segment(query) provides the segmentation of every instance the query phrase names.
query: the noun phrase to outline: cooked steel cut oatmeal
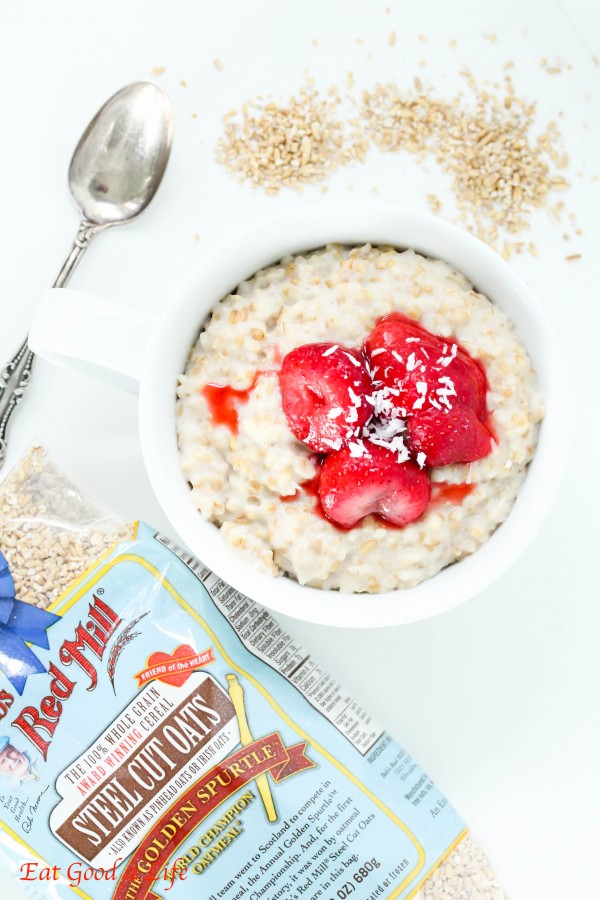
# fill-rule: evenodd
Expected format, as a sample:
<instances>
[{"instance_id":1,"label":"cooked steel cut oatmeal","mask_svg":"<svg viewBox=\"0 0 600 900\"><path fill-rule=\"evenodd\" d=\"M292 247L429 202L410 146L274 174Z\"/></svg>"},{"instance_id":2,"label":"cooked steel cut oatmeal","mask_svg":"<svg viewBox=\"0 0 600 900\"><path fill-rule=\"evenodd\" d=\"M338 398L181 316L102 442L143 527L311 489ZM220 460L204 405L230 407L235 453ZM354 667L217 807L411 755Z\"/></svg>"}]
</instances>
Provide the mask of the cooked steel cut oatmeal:
<instances>
[{"instance_id":1,"label":"cooked steel cut oatmeal","mask_svg":"<svg viewBox=\"0 0 600 900\"><path fill-rule=\"evenodd\" d=\"M354 592L377 592L415 586L449 564L477 550L509 513L534 453L543 409L535 374L528 356L508 318L446 262L424 258L416 252L366 246L352 249L334 246L283 260L280 264L260 272L213 308L212 315L191 353L179 387L177 426L182 466L200 514L220 527L224 538L273 576L283 572L310 586ZM398 312L442 339L448 359L464 352L484 366L487 379L487 407L494 439L473 463L436 466L429 471L432 498L423 515L411 524L395 527L371 514L350 529L341 529L326 518L315 494L321 462L310 447L295 437L284 413L278 373L286 356L297 347L324 342L330 348L321 355L333 356L332 346L359 352L382 318ZM419 466L428 465L424 454L419 454Z\"/></svg>"}]
</instances>

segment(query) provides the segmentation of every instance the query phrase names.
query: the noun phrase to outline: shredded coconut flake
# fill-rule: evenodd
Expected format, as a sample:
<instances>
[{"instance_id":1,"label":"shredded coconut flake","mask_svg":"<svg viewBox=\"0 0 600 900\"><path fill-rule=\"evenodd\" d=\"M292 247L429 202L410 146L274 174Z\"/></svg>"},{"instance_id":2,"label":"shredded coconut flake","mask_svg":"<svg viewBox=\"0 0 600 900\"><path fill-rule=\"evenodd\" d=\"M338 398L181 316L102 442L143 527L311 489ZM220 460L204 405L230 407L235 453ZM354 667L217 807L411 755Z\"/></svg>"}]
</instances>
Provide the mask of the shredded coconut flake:
<instances>
[{"instance_id":1,"label":"shredded coconut flake","mask_svg":"<svg viewBox=\"0 0 600 900\"><path fill-rule=\"evenodd\" d=\"M449 398L452 396L457 396L452 379L446 376L440 376L438 381L442 386L435 391L439 399L439 402L445 405L448 409L452 408Z\"/></svg>"},{"instance_id":2,"label":"shredded coconut flake","mask_svg":"<svg viewBox=\"0 0 600 900\"><path fill-rule=\"evenodd\" d=\"M426 460L426 454L423 452L419 452L417 455L416 460L419 467L422 468L424 467Z\"/></svg>"},{"instance_id":3,"label":"shredded coconut flake","mask_svg":"<svg viewBox=\"0 0 600 900\"><path fill-rule=\"evenodd\" d=\"M348 446L350 451L351 457L358 458L369 455L368 449L365 445L363 441L359 439L358 441L350 442Z\"/></svg>"},{"instance_id":4,"label":"shredded coconut flake","mask_svg":"<svg viewBox=\"0 0 600 900\"><path fill-rule=\"evenodd\" d=\"M399 463L407 461L410 457L410 451L405 445L402 434L406 429L406 425L405 421L399 418L388 418L381 420L375 419L362 429L362 435L364 439L395 454Z\"/></svg>"},{"instance_id":5,"label":"shredded coconut flake","mask_svg":"<svg viewBox=\"0 0 600 900\"><path fill-rule=\"evenodd\" d=\"M421 395L413 402L413 410L418 409L422 409L424 405L426 399L428 386L427 382L417 382L416 385L417 392Z\"/></svg>"},{"instance_id":6,"label":"shredded coconut flake","mask_svg":"<svg viewBox=\"0 0 600 900\"><path fill-rule=\"evenodd\" d=\"M359 408L362 404L362 398L355 393L351 387L349 387L348 390L349 395L354 407Z\"/></svg>"},{"instance_id":7,"label":"shredded coconut flake","mask_svg":"<svg viewBox=\"0 0 600 900\"><path fill-rule=\"evenodd\" d=\"M397 459L399 463L402 463L410 460L410 453L408 449L403 445L402 449L398 453Z\"/></svg>"},{"instance_id":8,"label":"shredded coconut flake","mask_svg":"<svg viewBox=\"0 0 600 900\"><path fill-rule=\"evenodd\" d=\"M376 415L384 415L391 416L393 407L392 401L389 396L390 390L389 388L383 388L382 390L376 391L372 394L374 401L374 411Z\"/></svg>"},{"instance_id":9,"label":"shredded coconut flake","mask_svg":"<svg viewBox=\"0 0 600 900\"><path fill-rule=\"evenodd\" d=\"M452 343L451 349L450 356L445 355L447 354L448 345L444 344L443 352L442 356L438 358L437 363L445 367L449 365L457 355L457 345Z\"/></svg>"},{"instance_id":10,"label":"shredded coconut flake","mask_svg":"<svg viewBox=\"0 0 600 900\"><path fill-rule=\"evenodd\" d=\"M345 351L344 352L345 354L352 363L353 365L357 367L361 367L361 365L360 361L356 359L356 357L352 355L352 354Z\"/></svg>"},{"instance_id":11,"label":"shredded coconut flake","mask_svg":"<svg viewBox=\"0 0 600 900\"><path fill-rule=\"evenodd\" d=\"M385 348L377 348L371 352L369 356L374 357L384 352L385 352Z\"/></svg>"},{"instance_id":12,"label":"shredded coconut flake","mask_svg":"<svg viewBox=\"0 0 600 900\"><path fill-rule=\"evenodd\" d=\"M338 349L339 345L334 345L325 351L324 351L322 355L323 357L327 357L334 353L337 349Z\"/></svg>"},{"instance_id":13,"label":"shredded coconut flake","mask_svg":"<svg viewBox=\"0 0 600 900\"><path fill-rule=\"evenodd\" d=\"M337 418L343 413L343 409L340 407L336 407L331 409L328 413L328 417L329 419L333 419Z\"/></svg>"},{"instance_id":14,"label":"shredded coconut flake","mask_svg":"<svg viewBox=\"0 0 600 900\"><path fill-rule=\"evenodd\" d=\"M375 421L364 428L363 433L364 437L369 437L373 435L382 440L388 440L407 429L404 421L397 419L390 419L383 421Z\"/></svg>"}]
</instances>

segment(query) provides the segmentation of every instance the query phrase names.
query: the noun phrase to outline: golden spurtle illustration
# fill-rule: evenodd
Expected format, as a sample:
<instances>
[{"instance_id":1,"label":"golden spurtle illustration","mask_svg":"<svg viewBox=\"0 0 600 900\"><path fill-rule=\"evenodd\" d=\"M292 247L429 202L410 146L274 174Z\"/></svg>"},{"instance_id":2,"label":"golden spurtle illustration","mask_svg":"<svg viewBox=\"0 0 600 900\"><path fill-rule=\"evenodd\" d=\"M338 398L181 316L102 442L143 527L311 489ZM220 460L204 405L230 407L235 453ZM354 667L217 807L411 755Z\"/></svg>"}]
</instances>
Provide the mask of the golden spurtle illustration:
<instances>
[{"instance_id":1,"label":"golden spurtle illustration","mask_svg":"<svg viewBox=\"0 0 600 900\"><path fill-rule=\"evenodd\" d=\"M233 674L227 674L226 678L229 684L228 692L234 707L239 727L240 739L243 746L249 746L254 740L248 724L243 689L238 680L237 676ZM278 818L267 774L263 772L254 779L261 797L267 817L270 822L275 822Z\"/></svg>"}]
</instances>

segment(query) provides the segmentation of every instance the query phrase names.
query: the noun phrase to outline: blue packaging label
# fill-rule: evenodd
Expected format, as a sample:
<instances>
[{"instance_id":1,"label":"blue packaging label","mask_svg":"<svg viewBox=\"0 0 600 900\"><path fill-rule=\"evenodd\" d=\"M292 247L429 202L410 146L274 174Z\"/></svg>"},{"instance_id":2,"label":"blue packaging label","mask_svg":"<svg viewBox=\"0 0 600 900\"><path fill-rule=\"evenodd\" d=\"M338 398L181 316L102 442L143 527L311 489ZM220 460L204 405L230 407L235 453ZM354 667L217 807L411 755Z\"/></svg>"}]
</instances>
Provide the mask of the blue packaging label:
<instances>
[{"instance_id":1,"label":"blue packaging label","mask_svg":"<svg viewBox=\"0 0 600 900\"><path fill-rule=\"evenodd\" d=\"M135 541L120 545L90 570L52 609L61 617L47 629L49 650L35 649L47 672L29 675L21 698L5 675L0 676L0 859L26 893L52 886L52 895L142 900L166 897L217 900L387 900L414 897L425 879L466 833L462 822L426 774L264 610L142 525Z\"/></svg>"}]
</instances>

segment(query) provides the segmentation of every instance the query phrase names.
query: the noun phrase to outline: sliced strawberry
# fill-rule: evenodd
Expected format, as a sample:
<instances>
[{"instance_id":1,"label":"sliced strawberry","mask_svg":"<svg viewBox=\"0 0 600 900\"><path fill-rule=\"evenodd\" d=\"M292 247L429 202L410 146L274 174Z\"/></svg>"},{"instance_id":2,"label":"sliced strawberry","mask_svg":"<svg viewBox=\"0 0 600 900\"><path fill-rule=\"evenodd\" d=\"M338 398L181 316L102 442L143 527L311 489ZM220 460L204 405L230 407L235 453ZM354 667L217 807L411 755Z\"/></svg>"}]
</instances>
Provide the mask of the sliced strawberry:
<instances>
[{"instance_id":1,"label":"sliced strawberry","mask_svg":"<svg viewBox=\"0 0 600 900\"><path fill-rule=\"evenodd\" d=\"M439 356L431 363L426 361L424 373L419 366L407 375L404 385L404 396L399 399L407 405L409 413L420 409L436 409L434 401L447 410L457 404L475 411L479 417L486 418L486 392L487 388L485 376L478 364L465 354L458 351L456 356L446 366L436 361L440 359L444 360L449 358L449 354ZM427 383L426 401L421 406L419 384ZM417 359L422 358L417 349L416 354Z\"/></svg>"},{"instance_id":2,"label":"sliced strawberry","mask_svg":"<svg viewBox=\"0 0 600 900\"><path fill-rule=\"evenodd\" d=\"M400 313L392 313L379 319L373 330L365 342L365 349L369 357L373 350L384 348L391 350L398 349L399 344L402 348L401 352L405 349L404 345L414 345L421 342L428 348L428 344L443 346L444 340L432 334L412 319Z\"/></svg>"},{"instance_id":3,"label":"sliced strawberry","mask_svg":"<svg viewBox=\"0 0 600 900\"><path fill-rule=\"evenodd\" d=\"M440 407L448 409L456 403L474 410L480 418L485 419L487 415L486 406L487 383L483 367L455 342L433 335L414 321L399 313L381 318L365 342L365 350L376 387L390 397L392 405L406 411L407 415ZM389 389L400 390L399 394L391 394Z\"/></svg>"},{"instance_id":4,"label":"sliced strawberry","mask_svg":"<svg viewBox=\"0 0 600 900\"><path fill-rule=\"evenodd\" d=\"M455 368L452 377L458 385L457 389L457 401L474 410L479 418L483 421L487 420L488 414L486 398L488 386L486 374L482 363L472 357L459 347L457 357L449 366Z\"/></svg>"},{"instance_id":5,"label":"sliced strawberry","mask_svg":"<svg viewBox=\"0 0 600 900\"><path fill-rule=\"evenodd\" d=\"M384 448L364 441L365 453L360 456L352 456L348 447L328 455L322 467L319 485L319 494L324 511L331 520L342 527L350 528L369 514L376 514L399 527L414 521L422 515L428 505L431 489L428 475L412 462L399 463L395 454Z\"/></svg>"},{"instance_id":6,"label":"sliced strawberry","mask_svg":"<svg viewBox=\"0 0 600 900\"><path fill-rule=\"evenodd\" d=\"M362 358L356 351L328 343L317 343L299 346L285 356L279 375L283 409L290 428L294 435L318 453L323 453L342 448L372 417L372 406L364 399L371 390L371 381Z\"/></svg>"},{"instance_id":7,"label":"sliced strawberry","mask_svg":"<svg viewBox=\"0 0 600 900\"><path fill-rule=\"evenodd\" d=\"M411 417L407 422L408 437L413 454L425 453L424 463L429 467L442 466L457 463L468 463L488 455L492 448L492 437L488 429L477 417L474 411L456 405L447 412L430 411Z\"/></svg>"}]
</instances>

